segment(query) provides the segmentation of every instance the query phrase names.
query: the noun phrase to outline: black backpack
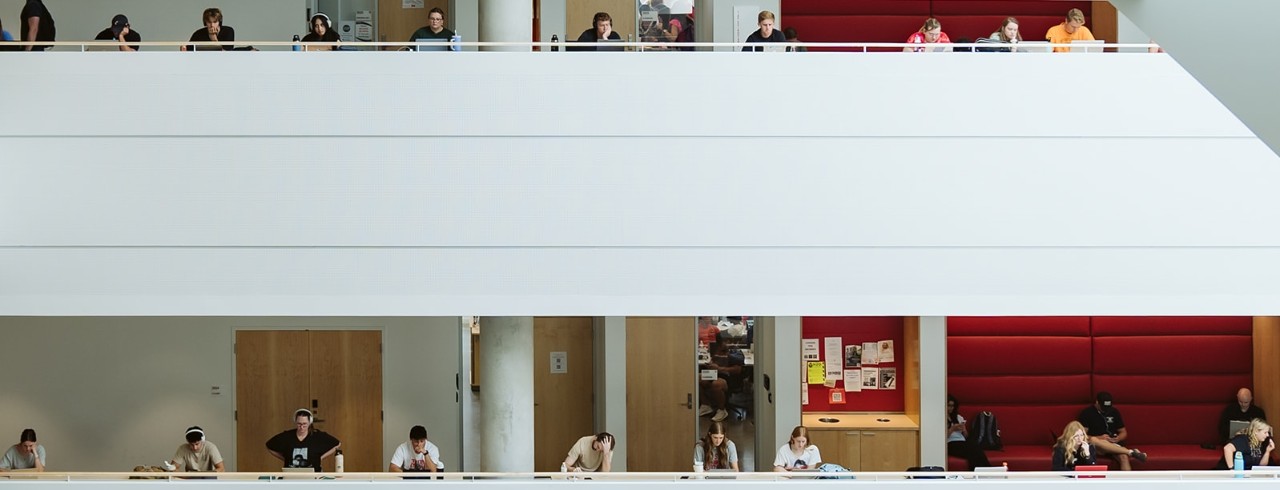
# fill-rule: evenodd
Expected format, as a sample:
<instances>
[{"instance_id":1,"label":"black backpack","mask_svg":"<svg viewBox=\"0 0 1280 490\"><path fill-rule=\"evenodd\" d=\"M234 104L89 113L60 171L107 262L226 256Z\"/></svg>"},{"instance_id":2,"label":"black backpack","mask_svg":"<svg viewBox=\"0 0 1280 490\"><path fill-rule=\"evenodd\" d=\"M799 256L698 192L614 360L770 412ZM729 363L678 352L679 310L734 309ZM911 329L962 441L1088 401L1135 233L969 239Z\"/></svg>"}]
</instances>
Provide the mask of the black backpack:
<instances>
[{"instance_id":1,"label":"black backpack","mask_svg":"<svg viewBox=\"0 0 1280 490\"><path fill-rule=\"evenodd\" d=\"M983 411L978 414L973 421L971 429L969 433L969 440L981 449L988 450L1000 450L1003 446L999 427L995 415L989 411Z\"/></svg>"}]
</instances>

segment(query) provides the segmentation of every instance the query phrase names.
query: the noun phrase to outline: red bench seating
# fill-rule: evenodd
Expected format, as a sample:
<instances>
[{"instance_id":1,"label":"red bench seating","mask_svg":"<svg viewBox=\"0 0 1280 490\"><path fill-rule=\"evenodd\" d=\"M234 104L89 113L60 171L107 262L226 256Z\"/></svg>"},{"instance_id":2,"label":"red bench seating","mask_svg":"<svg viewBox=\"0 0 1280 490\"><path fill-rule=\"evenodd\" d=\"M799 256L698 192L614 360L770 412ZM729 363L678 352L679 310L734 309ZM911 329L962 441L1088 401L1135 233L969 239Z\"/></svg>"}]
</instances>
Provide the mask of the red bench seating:
<instances>
[{"instance_id":1,"label":"red bench seating","mask_svg":"<svg viewBox=\"0 0 1280 490\"><path fill-rule=\"evenodd\" d=\"M1043 40L1044 33L1051 27L1062 22L1070 8L1080 8L1088 18L1091 14L1091 1L1033 0L856 0L782 0L781 5L781 27L796 27L801 40L809 42L905 42L908 36L919 29L926 18L933 16L941 20L943 29L953 42L965 37L972 40L988 36L998 28L1006 16L1017 16L1024 40ZM852 48L813 48L812 50L850 51ZM872 49L869 51L886 51L886 49Z\"/></svg>"},{"instance_id":2,"label":"red bench seating","mask_svg":"<svg viewBox=\"0 0 1280 490\"><path fill-rule=\"evenodd\" d=\"M1143 470L1210 469L1221 455L1220 449L1203 449L1201 444L1217 444L1216 423L1219 412L1231 401L1237 388L1252 385L1252 318L1246 317L955 317L948 319L948 390L960 400L963 415L971 420L978 411L989 410L996 414L1005 447L1003 451L988 451L988 457L995 466L1006 461L1013 470L1050 470L1053 438L1084 407L1091 404L1095 391L1111 391L1128 427L1130 445L1149 453L1149 460L1134 467ZM965 461L949 457L948 469L964 470Z\"/></svg>"}]
</instances>

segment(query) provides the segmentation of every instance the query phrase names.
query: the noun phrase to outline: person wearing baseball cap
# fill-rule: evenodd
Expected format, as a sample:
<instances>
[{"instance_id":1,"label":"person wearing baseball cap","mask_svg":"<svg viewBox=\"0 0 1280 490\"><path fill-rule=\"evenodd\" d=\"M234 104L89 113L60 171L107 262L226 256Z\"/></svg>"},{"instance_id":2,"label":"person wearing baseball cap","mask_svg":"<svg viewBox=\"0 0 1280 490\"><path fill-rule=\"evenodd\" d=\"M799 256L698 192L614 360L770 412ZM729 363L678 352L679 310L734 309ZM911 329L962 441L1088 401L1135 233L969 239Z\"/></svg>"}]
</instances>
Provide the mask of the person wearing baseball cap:
<instances>
[{"instance_id":1,"label":"person wearing baseball cap","mask_svg":"<svg viewBox=\"0 0 1280 490\"><path fill-rule=\"evenodd\" d=\"M1109 392L1101 391L1096 394L1096 399L1094 404L1085 408L1079 413L1077 420L1085 427L1089 442L1096 448L1101 455L1109 455L1117 460L1121 470L1126 471L1132 470L1130 458L1143 462L1147 461L1147 454L1139 450L1124 447L1124 442L1127 437L1127 431L1120 413L1113 405L1113 397Z\"/></svg>"},{"instance_id":2,"label":"person wearing baseball cap","mask_svg":"<svg viewBox=\"0 0 1280 490\"><path fill-rule=\"evenodd\" d=\"M136 44L127 44L130 43L140 43L142 39L139 33L131 28L128 18L122 14L118 14L113 17L110 27L98 33L94 40L103 41L109 41L113 40L120 43L119 50L127 52L137 51L141 48Z\"/></svg>"}]
</instances>

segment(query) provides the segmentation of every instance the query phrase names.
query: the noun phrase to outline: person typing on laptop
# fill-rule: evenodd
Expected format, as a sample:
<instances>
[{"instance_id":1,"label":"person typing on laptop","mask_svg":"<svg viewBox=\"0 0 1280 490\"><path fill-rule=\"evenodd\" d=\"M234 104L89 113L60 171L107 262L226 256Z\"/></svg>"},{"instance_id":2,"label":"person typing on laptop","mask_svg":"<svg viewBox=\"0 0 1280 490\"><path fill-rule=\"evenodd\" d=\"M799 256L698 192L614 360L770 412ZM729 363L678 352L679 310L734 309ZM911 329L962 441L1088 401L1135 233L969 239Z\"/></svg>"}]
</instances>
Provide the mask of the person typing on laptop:
<instances>
[{"instance_id":1,"label":"person typing on laptop","mask_svg":"<svg viewBox=\"0 0 1280 490\"><path fill-rule=\"evenodd\" d=\"M34 470L38 472L45 471L46 454L43 446L37 444L36 434L33 429L28 428L23 430L20 435L20 442L9 448L0 459L0 472L5 472L13 470Z\"/></svg>"},{"instance_id":2,"label":"person typing on laptop","mask_svg":"<svg viewBox=\"0 0 1280 490\"><path fill-rule=\"evenodd\" d=\"M1226 441L1230 440L1237 435L1230 430L1232 421L1239 421L1248 422L1254 419L1266 420L1265 411L1253 403L1253 396L1249 388L1241 388L1237 391L1235 403L1228 404L1223 410L1218 423L1218 431L1221 440Z\"/></svg>"},{"instance_id":3,"label":"person typing on laptop","mask_svg":"<svg viewBox=\"0 0 1280 490\"><path fill-rule=\"evenodd\" d=\"M1068 11L1065 21L1059 25L1051 27L1046 33L1045 39L1053 44L1066 44L1077 40L1086 41L1093 41L1095 39L1090 30L1084 26L1085 22L1085 17L1082 11L1076 8L1073 8ZM1053 52L1070 52L1070 47L1054 47Z\"/></svg>"},{"instance_id":4,"label":"person typing on laptop","mask_svg":"<svg viewBox=\"0 0 1280 490\"><path fill-rule=\"evenodd\" d=\"M315 472L320 472L322 459L332 456L340 446L340 440L326 433L312 427L314 420L312 412L306 409L300 409L295 412L295 429L286 430L278 434L267 441L266 446L270 454L283 462L285 468L313 468Z\"/></svg>"}]
</instances>

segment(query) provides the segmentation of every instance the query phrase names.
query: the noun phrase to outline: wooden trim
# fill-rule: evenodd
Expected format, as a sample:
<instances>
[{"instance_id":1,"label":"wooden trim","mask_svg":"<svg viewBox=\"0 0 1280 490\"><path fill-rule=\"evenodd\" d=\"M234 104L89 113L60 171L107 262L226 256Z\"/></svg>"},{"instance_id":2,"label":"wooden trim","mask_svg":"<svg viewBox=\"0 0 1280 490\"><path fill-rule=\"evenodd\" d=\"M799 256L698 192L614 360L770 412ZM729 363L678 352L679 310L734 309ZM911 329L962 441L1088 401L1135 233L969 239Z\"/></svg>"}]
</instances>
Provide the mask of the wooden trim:
<instances>
[{"instance_id":1,"label":"wooden trim","mask_svg":"<svg viewBox=\"0 0 1280 490\"><path fill-rule=\"evenodd\" d=\"M920 317L909 316L904 318L903 325L903 350L905 359L901 367L901 375L900 379L904 393L904 413L918 425L920 423L921 403L920 348Z\"/></svg>"},{"instance_id":2,"label":"wooden trim","mask_svg":"<svg viewBox=\"0 0 1280 490\"><path fill-rule=\"evenodd\" d=\"M1089 22L1088 26L1096 39L1103 40L1109 43L1114 43L1119 42L1118 37L1118 10L1108 1L1092 1L1092 17ZM1116 48L1105 48L1109 52L1114 52Z\"/></svg>"},{"instance_id":3,"label":"wooden trim","mask_svg":"<svg viewBox=\"0 0 1280 490\"><path fill-rule=\"evenodd\" d=\"M1280 411L1280 317L1269 316L1265 317L1254 317L1252 342L1253 356L1253 384L1252 388L1255 403L1264 409Z\"/></svg>"}]
</instances>

